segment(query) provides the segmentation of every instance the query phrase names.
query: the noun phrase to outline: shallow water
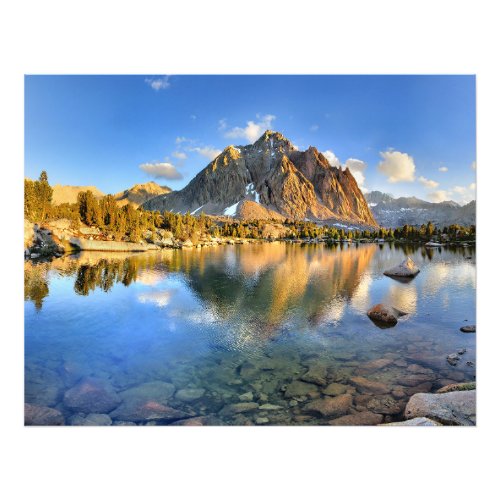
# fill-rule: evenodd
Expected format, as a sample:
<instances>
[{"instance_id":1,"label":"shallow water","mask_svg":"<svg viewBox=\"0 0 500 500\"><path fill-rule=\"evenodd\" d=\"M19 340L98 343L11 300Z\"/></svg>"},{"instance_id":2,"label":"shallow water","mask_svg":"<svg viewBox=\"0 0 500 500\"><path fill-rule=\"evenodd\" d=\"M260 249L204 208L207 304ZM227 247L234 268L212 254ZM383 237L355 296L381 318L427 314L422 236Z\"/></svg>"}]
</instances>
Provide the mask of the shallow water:
<instances>
[{"instance_id":1,"label":"shallow water","mask_svg":"<svg viewBox=\"0 0 500 500\"><path fill-rule=\"evenodd\" d=\"M342 415L370 411L385 421L402 420L401 410L413 392L431 392L448 383L475 380L475 334L460 333L460 326L475 323L475 251L471 248L447 249L368 244L357 245L294 244L277 242L187 250L169 250L132 255L90 252L58 259L50 263L25 263L25 401L29 403L56 408L62 412L67 424L79 424L89 413L109 414L114 425L132 421L140 425L186 423L184 418L206 416L197 423L306 425L325 424ZM115 396L115 404L103 410L90 396L81 408L63 395L91 377L89 383L104 387ZM368 308L382 301L408 313L394 328L380 329L365 315ZM306 405L319 398L332 381L342 385L335 388L353 397L347 399L348 408L320 413ZM422 271L413 280L404 284L383 275L383 271L401 262L408 254ZM151 401L184 412L181 418L166 414L126 410ZM455 367L448 364L445 357L463 347L467 350ZM365 385L365 380L382 384L387 390L373 390ZM389 411L379 405L381 398L389 398ZM299 384L289 385L303 377L310 385ZM260 407L268 403L281 408ZM247 406L230 406L244 401Z\"/></svg>"}]
</instances>

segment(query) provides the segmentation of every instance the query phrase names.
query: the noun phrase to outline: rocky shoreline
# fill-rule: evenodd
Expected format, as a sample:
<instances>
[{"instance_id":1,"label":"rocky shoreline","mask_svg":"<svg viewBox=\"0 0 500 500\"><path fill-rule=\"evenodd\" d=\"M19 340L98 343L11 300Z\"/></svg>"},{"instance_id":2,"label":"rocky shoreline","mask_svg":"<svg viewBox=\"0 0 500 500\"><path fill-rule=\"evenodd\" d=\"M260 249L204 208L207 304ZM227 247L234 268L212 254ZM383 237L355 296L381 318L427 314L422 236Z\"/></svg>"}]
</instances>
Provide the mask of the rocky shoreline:
<instances>
[{"instance_id":1,"label":"rocky shoreline","mask_svg":"<svg viewBox=\"0 0 500 500\"><path fill-rule=\"evenodd\" d=\"M287 238L270 236L263 239L216 237L208 235L200 235L194 243L191 239L182 240L174 238L173 233L164 229L148 230L143 232L141 241L133 242L125 240L119 241L112 239L97 228L80 224L76 229L70 220L64 219L48 222L42 226L31 223L25 219L24 224L24 258L34 260L41 259L45 260L60 257L66 253L72 253L80 251L138 252L154 251L166 248L173 249L184 249L210 247L216 247L222 245L233 245L280 241L298 244L337 243L353 243L357 244L374 243L385 243L384 239L348 239L336 240L325 238ZM459 244L451 242L445 246L460 246L467 247L475 244L475 242L463 242Z\"/></svg>"}]
</instances>

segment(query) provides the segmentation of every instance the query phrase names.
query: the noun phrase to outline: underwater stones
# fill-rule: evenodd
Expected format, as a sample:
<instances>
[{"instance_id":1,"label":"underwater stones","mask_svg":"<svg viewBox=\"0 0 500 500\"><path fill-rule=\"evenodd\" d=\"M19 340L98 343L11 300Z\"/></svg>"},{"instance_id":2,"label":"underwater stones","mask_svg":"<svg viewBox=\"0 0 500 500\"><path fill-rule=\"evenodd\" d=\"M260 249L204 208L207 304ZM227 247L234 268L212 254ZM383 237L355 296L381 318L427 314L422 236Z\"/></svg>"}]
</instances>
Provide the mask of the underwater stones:
<instances>
[{"instance_id":1,"label":"underwater stones","mask_svg":"<svg viewBox=\"0 0 500 500\"><path fill-rule=\"evenodd\" d=\"M248 402L253 401L254 397L252 392L247 392L243 394L241 394L238 398L239 400L243 402Z\"/></svg>"},{"instance_id":2,"label":"underwater stones","mask_svg":"<svg viewBox=\"0 0 500 500\"><path fill-rule=\"evenodd\" d=\"M391 393L394 398L399 399L404 399L407 395L405 391L405 388L401 386L394 386L393 389Z\"/></svg>"},{"instance_id":3,"label":"underwater stones","mask_svg":"<svg viewBox=\"0 0 500 500\"><path fill-rule=\"evenodd\" d=\"M420 271L413 260L408 256L403 262L383 272L383 274L387 276L393 277L406 278L410 278L416 276Z\"/></svg>"},{"instance_id":4,"label":"underwater stones","mask_svg":"<svg viewBox=\"0 0 500 500\"><path fill-rule=\"evenodd\" d=\"M106 414L100 414L92 413L86 416L77 414L72 416L69 420L69 424L75 426L107 426L112 425L112 421L110 417Z\"/></svg>"},{"instance_id":5,"label":"underwater stones","mask_svg":"<svg viewBox=\"0 0 500 500\"><path fill-rule=\"evenodd\" d=\"M283 406L272 404L267 403L259 406L259 410L268 411L272 411L279 410L283 409Z\"/></svg>"},{"instance_id":6,"label":"underwater stones","mask_svg":"<svg viewBox=\"0 0 500 500\"><path fill-rule=\"evenodd\" d=\"M405 413L405 417L409 419L417 417L426 417L446 425L461 425L470 426L476 424L476 390L469 390L467 391L458 391L441 394L425 394L419 393L412 396L406 406Z\"/></svg>"},{"instance_id":7,"label":"underwater stones","mask_svg":"<svg viewBox=\"0 0 500 500\"><path fill-rule=\"evenodd\" d=\"M286 386L285 394L285 398L289 398L300 397L305 396L314 397L319 395L318 389L316 385L297 380L295 380Z\"/></svg>"},{"instance_id":8,"label":"underwater stones","mask_svg":"<svg viewBox=\"0 0 500 500\"><path fill-rule=\"evenodd\" d=\"M391 390L389 386L381 382L375 381L363 377L357 376L350 379L352 384L355 385L358 390L363 393L378 394L387 394L391 392Z\"/></svg>"},{"instance_id":9,"label":"underwater stones","mask_svg":"<svg viewBox=\"0 0 500 500\"><path fill-rule=\"evenodd\" d=\"M116 408L119 404L121 399L115 391L113 387L108 382L94 378L86 378L65 393L63 401L65 406L71 410L88 414L91 413L107 413Z\"/></svg>"},{"instance_id":10,"label":"underwater stones","mask_svg":"<svg viewBox=\"0 0 500 500\"><path fill-rule=\"evenodd\" d=\"M389 327L394 326L398 323L398 318L407 314L391 306L380 303L374 306L368 310L367 314L372 321L379 327Z\"/></svg>"},{"instance_id":11,"label":"underwater stones","mask_svg":"<svg viewBox=\"0 0 500 500\"><path fill-rule=\"evenodd\" d=\"M25 403L24 408L24 424L27 426L55 426L64 425L64 418L61 412L52 408Z\"/></svg>"},{"instance_id":12,"label":"underwater stones","mask_svg":"<svg viewBox=\"0 0 500 500\"><path fill-rule=\"evenodd\" d=\"M244 402L240 403L237 403L224 406L220 412L220 415L227 416L233 415L246 412L255 410L259 407L258 403L252 402Z\"/></svg>"},{"instance_id":13,"label":"underwater stones","mask_svg":"<svg viewBox=\"0 0 500 500\"><path fill-rule=\"evenodd\" d=\"M359 364L357 371L360 375L364 375L372 373L381 369L393 363L392 359L381 358L379 359L373 360Z\"/></svg>"},{"instance_id":14,"label":"underwater stones","mask_svg":"<svg viewBox=\"0 0 500 500\"><path fill-rule=\"evenodd\" d=\"M302 381L312 383L321 386L326 385L327 381L326 379L327 373L326 367L320 365L316 365L310 367L308 371L303 375L300 378Z\"/></svg>"},{"instance_id":15,"label":"underwater stones","mask_svg":"<svg viewBox=\"0 0 500 500\"><path fill-rule=\"evenodd\" d=\"M443 426L440 423L428 418L424 417L418 417L412 419L399 422L393 422L382 424L382 426Z\"/></svg>"},{"instance_id":16,"label":"underwater stones","mask_svg":"<svg viewBox=\"0 0 500 500\"><path fill-rule=\"evenodd\" d=\"M153 400L163 404L165 404L171 399L175 392L175 386L171 383L160 381L153 381L151 382L147 382L133 387L121 392L119 394L123 400L134 401L140 400L141 401Z\"/></svg>"},{"instance_id":17,"label":"underwater stones","mask_svg":"<svg viewBox=\"0 0 500 500\"><path fill-rule=\"evenodd\" d=\"M394 383L399 385L413 387L427 382L431 382L435 380L436 376L432 373L415 373L405 374L397 376L392 379Z\"/></svg>"},{"instance_id":18,"label":"underwater stones","mask_svg":"<svg viewBox=\"0 0 500 500\"><path fill-rule=\"evenodd\" d=\"M367 411L362 411L362 412L354 414L342 416L331 420L327 423L330 425L337 426L355 426L372 425L376 425L381 424L384 418L382 414L374 413Z\"/></svg>"},{"instance_id":19,"label":"underwater stones","mask_svg":"<svg viewBox=\"0 0 500 500\"><path fill-rule=\"evenodd\" d=\"M211 415L201 416L183 419L174 422L170 425L177 426L219 426L224 425L222 421L215 417Z\"/></svg>"},{"instance_id":20,"label":"underwater stones","mask_svg":"<svg viewBox=\"0 0 500 500\"><path fill-rule=\"evenodd\" d=\"M405 393L409 396L413 396L414 394L421 393L427 393L431 391L433 384L433 382L425 382L416 386L410 387L405 387Z\"/></svg>"},{"instance_id":21,"label":"underwater stones","mask_svg":"<svg viewBox=\"0 0 500 500\"><path fill-rule=\"evenodd\" d=\"M412 364L407 366L407 371L408 371L414 374L423 374L432 375L433 371L428 368L426 368L417 364Z\"/></svg>"},{"instance_id":22,"label":"underwater stones","mask_svg":"<svg viewBox=\"0 0 500 500\"><path fill-rule=\"evenodd\" d=\"M462 326L460 329L461 332L466 333L475 333L476 331L476 325L465 325L467 326Z\"/></svg>"},{"instance_id":23,"label":"underwater stones","mask_svg":"<svg viewBox=\"0 0 500 500\"><path fill-rule=\"evenodd\" d=\"M247 361L245 361L239 368L239 373L241 377L244 381L250 381L256 378L257 374L259 373L259 369L253 364Z\"/></svg>"},{"instance_id":24,"label":"underwater stones","mask_svg":"<svg viewBox=\"0 0 500 500\"><path fill-rule=\"evenodd\" d=\"M395 400L391 397L375 397L368 402L366 406L368 410L370 410L375 413L386 415L394 415L400 413L404 408Z\"/></svg>"},{"instance_id":25,"label":"underwater stones","mask_svg":"<svg viewBox=\"0 0 500 500\"><path fill-rule=\"evenodd\" d=\"M322 392L324 395L331 396L338 396L345 393L348 389L350 386L333 382L323 389Z\"/></svg>"},{"instance_id":26,"label":"underwater stones","mask_svg":"<svg viewBox=\"0 0 500 500\"><path fill-rule=\"evenodd\" d=\"M446 359L449 364L455 367L460 359L460 357L458 353L451 353L453 354L449 354Z\"/></svg>"},{"instance_id":27,"label":"underwater stones","mask_svg":"<svg viewBox=\"0 0 500 500\"><path fill-rule=\"evenodd\" d=\"M185 389L181 389L177 391L174 398L184 402L190 402L195 401L203 397L205 393L205 389L199 388L187 388Z\"/></svg>"},{"instance_id":28,"label":"underwater stones","mask_svg":"<svg viewBox=\"0 0 500 500\"><path fill-rule=\"evenodd\" d=\"M259 425L261 425L269 423L269 418L265 417L258 417L255 419L255 423Z\"/></svg>"},{"instance_id":29,"label":"underwater stones","mask_svg":"<svg viewBox=\"0 0 500 500\"><path fill-rule=\"evenodd\" d=\"M317 399L307 404L303 408L304 412L323 417L337 417L347 413L352 405L353 399L351 394L345 394L334 397L324 397L320 399Z\"/></svg>"},{"instance_id":30,"label":"underwater stones","mask_svg":"<svg viewBox=\"0 0 500 500\"><path fill-rule=\"evenodd\" d=\"M113 419L136 422L151 422L158 421L169 422L193 416L187 413L162 404L156 401L151 400L129 399L124 402L110 414Z\"/></svg>"}]
</instances>

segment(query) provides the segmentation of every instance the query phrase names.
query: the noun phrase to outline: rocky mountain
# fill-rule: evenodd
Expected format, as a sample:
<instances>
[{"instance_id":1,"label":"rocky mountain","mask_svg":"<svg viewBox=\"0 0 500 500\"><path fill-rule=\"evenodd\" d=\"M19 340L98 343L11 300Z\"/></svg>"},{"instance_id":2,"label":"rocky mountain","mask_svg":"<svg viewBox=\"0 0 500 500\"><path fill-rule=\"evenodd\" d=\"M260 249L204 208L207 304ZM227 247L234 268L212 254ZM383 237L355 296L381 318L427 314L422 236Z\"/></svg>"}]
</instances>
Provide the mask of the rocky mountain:
<instances>
[{"instance_id":1,"label":"rocky mountain","mask_svg":"<svg viewBox=\"0 0 500 500\"><path fill-rule=\"evenodd\" d=\"M104 195L104 193L94 186L75 186L55 184L53 187L52 203L55 205L59 205L65 203L73 204L77 202L78 192L90 190L96 198L102 198Z\"/></svg>"},{"instance_id":2,"label":"rocky mountain","mask_svg":"<svg viewBox=\"0 0 500 500\"><path fill-rule=\"evenodd\" d=\"M243 146L229 146L211 162L183 189L156 197L143 204L144 208L152 210L199 213L240 217L243 209L266 210L294 219L308 219L316 221L343 222L363 226L376 226L376 222L350 170L331 166L323 155L313 146L304 151L300 151L280 133L267 130L254 144Z\"/></svg>"},{"instance_id":3,"label":"rocky mountain","mask_svg":"<svg viewBox=\"0 0 500 500\"><path fill-rule=\"evenodd\" d=\"M422 200L415 197L405 197L395 198L389 194L378 191L374 191L364 195L370 207L377 222L384 227L398 227L405 224L412 225L420 225L431 221L438 227L453 224L469 225L475 224L476 216L476 202L472 201L466 205L462 206L453 201L445 201L438 203L434 203Z\"/></svg>"},{"instance_id":4,"label":"rocky mountain","mask_svg":"<svg viewBox=\"0 0 500 500\"><path fill-rule=\"evenodd\" d=\"M135 208L141 205L147 201L157 196L172 192L172 190L168 187L159 185L155 182L151 181L143 184L137 184L132 187L114 195L119 207L130 203Z\"/></svg>"}]
</instances>

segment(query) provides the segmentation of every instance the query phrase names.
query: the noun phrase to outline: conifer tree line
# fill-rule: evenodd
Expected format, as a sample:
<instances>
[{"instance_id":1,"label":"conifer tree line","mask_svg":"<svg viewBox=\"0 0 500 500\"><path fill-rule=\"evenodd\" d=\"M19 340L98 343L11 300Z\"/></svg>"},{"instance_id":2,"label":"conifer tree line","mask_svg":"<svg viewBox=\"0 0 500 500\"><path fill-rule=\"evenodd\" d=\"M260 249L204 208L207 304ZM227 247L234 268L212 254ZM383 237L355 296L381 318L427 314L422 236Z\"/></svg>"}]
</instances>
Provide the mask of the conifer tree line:
<instances>
[{"instance_id":1,"label":"conifer tree line","mask_svg":"<svg viewBox=\"0 0 500 500\"><path fill-rule=\"evenodd\" d=\"M263 237L266 224L272 223L280 224L287 229L287 239L312 239L321 238L335 241L368 239L401 240L416 242L433 240L437 242L475 239L475 226L465 227L455 224L437 229L431 221L418 227L407 225L394 229L381 228L373 230L355 230L332 225L319 225L310 221L282 220L223 221L207 216L202 213L198 216L168 212L148 211L140 207L136 210L129 204L119 207L113 195L108 194L98 200L91 191L80 192L75 204L64 203L56 206L52 205L52 197L53 191L48 181L47 173L43 170L37 182L25 178L24 207L24 215L29 221L38 223L64 218L71 220L75 230L82 224L98 228L107 236L117 240L126 239L136 242L140 240L146 230L164 229L172 232L174 238L184 241L189 238L195 245L201 236L208 235L215 237L246 238L258 239Z\"/></svg>"}]
</instances>

